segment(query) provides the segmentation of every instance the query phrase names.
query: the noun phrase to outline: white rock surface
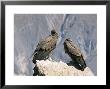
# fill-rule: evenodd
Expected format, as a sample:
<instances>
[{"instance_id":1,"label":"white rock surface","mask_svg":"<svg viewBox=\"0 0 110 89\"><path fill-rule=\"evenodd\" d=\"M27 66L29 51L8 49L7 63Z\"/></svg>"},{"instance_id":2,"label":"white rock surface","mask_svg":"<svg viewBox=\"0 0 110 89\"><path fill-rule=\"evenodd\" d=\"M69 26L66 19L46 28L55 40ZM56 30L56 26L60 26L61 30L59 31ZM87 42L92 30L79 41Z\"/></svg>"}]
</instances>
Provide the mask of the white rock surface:
<instances>
[{"instance_id":1,"label":"white rock surface","mask_svg":"<svg viewBox=\"0 0 110 89\"><path fill-rule=\"evenodd\" d=\"M45 60L40 60L42 61L37 61L36 66L37 67L40 74L47 76L93 76L94 75L91 70L90 70L87 66L84 71L79 70L72 66L68 66L66 63L62 62L63 61L58 62L47 60L43 61Z\"/></svg>"}]
</instances>

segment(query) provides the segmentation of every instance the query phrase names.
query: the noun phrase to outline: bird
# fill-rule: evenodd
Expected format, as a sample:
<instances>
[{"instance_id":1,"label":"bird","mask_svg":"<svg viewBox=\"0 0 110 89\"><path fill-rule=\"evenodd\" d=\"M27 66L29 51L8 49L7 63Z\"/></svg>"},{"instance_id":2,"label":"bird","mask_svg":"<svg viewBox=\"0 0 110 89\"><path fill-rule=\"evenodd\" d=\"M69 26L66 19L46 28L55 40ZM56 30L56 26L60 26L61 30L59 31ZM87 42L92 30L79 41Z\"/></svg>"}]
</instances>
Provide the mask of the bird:
<instances>
[{"instance_id":1,"label":"bird","mask_svg":"<svg viewBox=\"0 0 110 89\"><path fill-rule=\"evenodd\" d=\"M58 38L58 34L54 28L52 31L51 29L51 35L50 35L38 43L38 44L33 54L33 60L32 60L34 64L36 64L36 60L44 60L48 59L50 54L56 47L57 42Z\"/></svg>"},{"instance_id":2,"label":"bird","mask_svg":"<svg viewBox=\"0 0 110 89\"><path fill-rule=\"evenodd\" d=\"M76 45L77 44L73 43L73 41L69 38L67 38L64 42L64 47L65 53L69 55L72 60L72 62L73 60L75 64L76 62L76 64L80 69L81 71L85 71L84 70L87 66L84 60L83 54L82 54L80 50Z\"/></svg>"}]
</instances>

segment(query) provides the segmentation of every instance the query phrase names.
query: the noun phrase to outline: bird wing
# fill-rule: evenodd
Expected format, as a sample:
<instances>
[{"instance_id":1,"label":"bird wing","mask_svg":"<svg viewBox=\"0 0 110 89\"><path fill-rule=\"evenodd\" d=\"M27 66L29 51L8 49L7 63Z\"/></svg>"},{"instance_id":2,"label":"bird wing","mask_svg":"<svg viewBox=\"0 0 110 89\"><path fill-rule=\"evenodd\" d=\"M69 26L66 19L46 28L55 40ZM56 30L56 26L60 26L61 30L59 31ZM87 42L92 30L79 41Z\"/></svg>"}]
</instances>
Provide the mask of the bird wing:
<instances>
[{"instance_id":1,"label":"bird wing","mask_svg":"<svg viewBox=\"0 0 110 89\"><path fill-rule=\"evenodd\" d=\"M38 51L40 49L41 49L45 51L47 51L48 49L48 51L52 49L56 44L57 43L55 39L51 36L48 36L48 37L41 41L37 46Z\"/></svg>"},{"instance_id":2,"label":"bird wing","mask_svg":"<svg viewBox=\"0 0 110 89\"><path fill-rule=\"evenodd\" d=\"M81 56L82 55L80 50L77 48L79 47L77 47L72 43L68 42L67 45L69 52L77 56Z\"/></svg>"}]
</instances>

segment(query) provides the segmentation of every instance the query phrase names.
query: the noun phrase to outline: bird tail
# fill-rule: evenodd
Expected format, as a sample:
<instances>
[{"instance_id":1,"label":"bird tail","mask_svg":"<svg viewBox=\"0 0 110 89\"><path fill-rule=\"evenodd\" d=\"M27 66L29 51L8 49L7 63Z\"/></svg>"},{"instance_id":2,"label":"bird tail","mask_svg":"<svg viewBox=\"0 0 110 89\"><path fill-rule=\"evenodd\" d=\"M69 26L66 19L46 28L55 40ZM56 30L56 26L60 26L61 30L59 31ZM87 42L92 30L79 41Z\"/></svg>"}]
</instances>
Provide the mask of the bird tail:
<instances>
[{"instance_id":1,"label":"bird tail","mask_svg":"<svg viewBox=\"0 0 110 89\"><path fill-rule=\"evenodd\" d=\"M81 71L85 71L84 70L87 66L85 62L86 61L84 61L81 66Z\"/></svg>"},{"instance_id":2,"label":"bird tail","mask_svg":"<svg viewBox=\"0 0 110 89\"><path fill-rule=\"evenodd\" d=\"M87 66L85 61L82 56L80 61L81 63L80 62L81 71L85 71L84 70Z\"/></svg>"},{"instance_id":3,"label":"bird tail","mask_svg":"<svg viewBox=\"0 0 110 89\"><path fill-rule=\"evenodd\" d=\"M37 52L33 52L35 53L32 53L30 57L27 59L31 59L36 53L37 55Z\"/></svg>"}]
</instances>

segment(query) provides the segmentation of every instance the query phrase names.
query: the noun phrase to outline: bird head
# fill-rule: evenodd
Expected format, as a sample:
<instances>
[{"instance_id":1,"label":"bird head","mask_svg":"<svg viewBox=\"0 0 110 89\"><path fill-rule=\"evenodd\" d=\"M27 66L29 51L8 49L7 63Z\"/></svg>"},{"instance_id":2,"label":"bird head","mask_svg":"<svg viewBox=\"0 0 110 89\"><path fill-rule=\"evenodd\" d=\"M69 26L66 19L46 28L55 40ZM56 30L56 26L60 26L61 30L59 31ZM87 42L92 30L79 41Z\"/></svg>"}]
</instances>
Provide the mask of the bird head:
<instances>
[{"instance_id":1,"label":"bird head","mask_svg":"<svg viewBox=\"0 0 110 89\"><path fill-rule=\"evenodd\" d=\"M51 35L54 36L58 36L58 34L54 28L52 31L51 29Z\"/></svg>"},{"instance_id":2,"label":"bird head","mask_svg":"<svg viewBox=\"0 0 110 89\"><path fill-rule=\"evenodd\" d=\"M71 42L73 41L69 38L68 38L64 41L68 41Z\"/></svg>"},{"instance_id":3,"label":"bird head","mask_svg":"<svg viewBox=\"0 0 110 89\"><path fill-rule=\"evenodd\" d=\"M51 35L55 35L56 33L55 29L54 28L51 32Z\"/></svg>"}]
</instances>

